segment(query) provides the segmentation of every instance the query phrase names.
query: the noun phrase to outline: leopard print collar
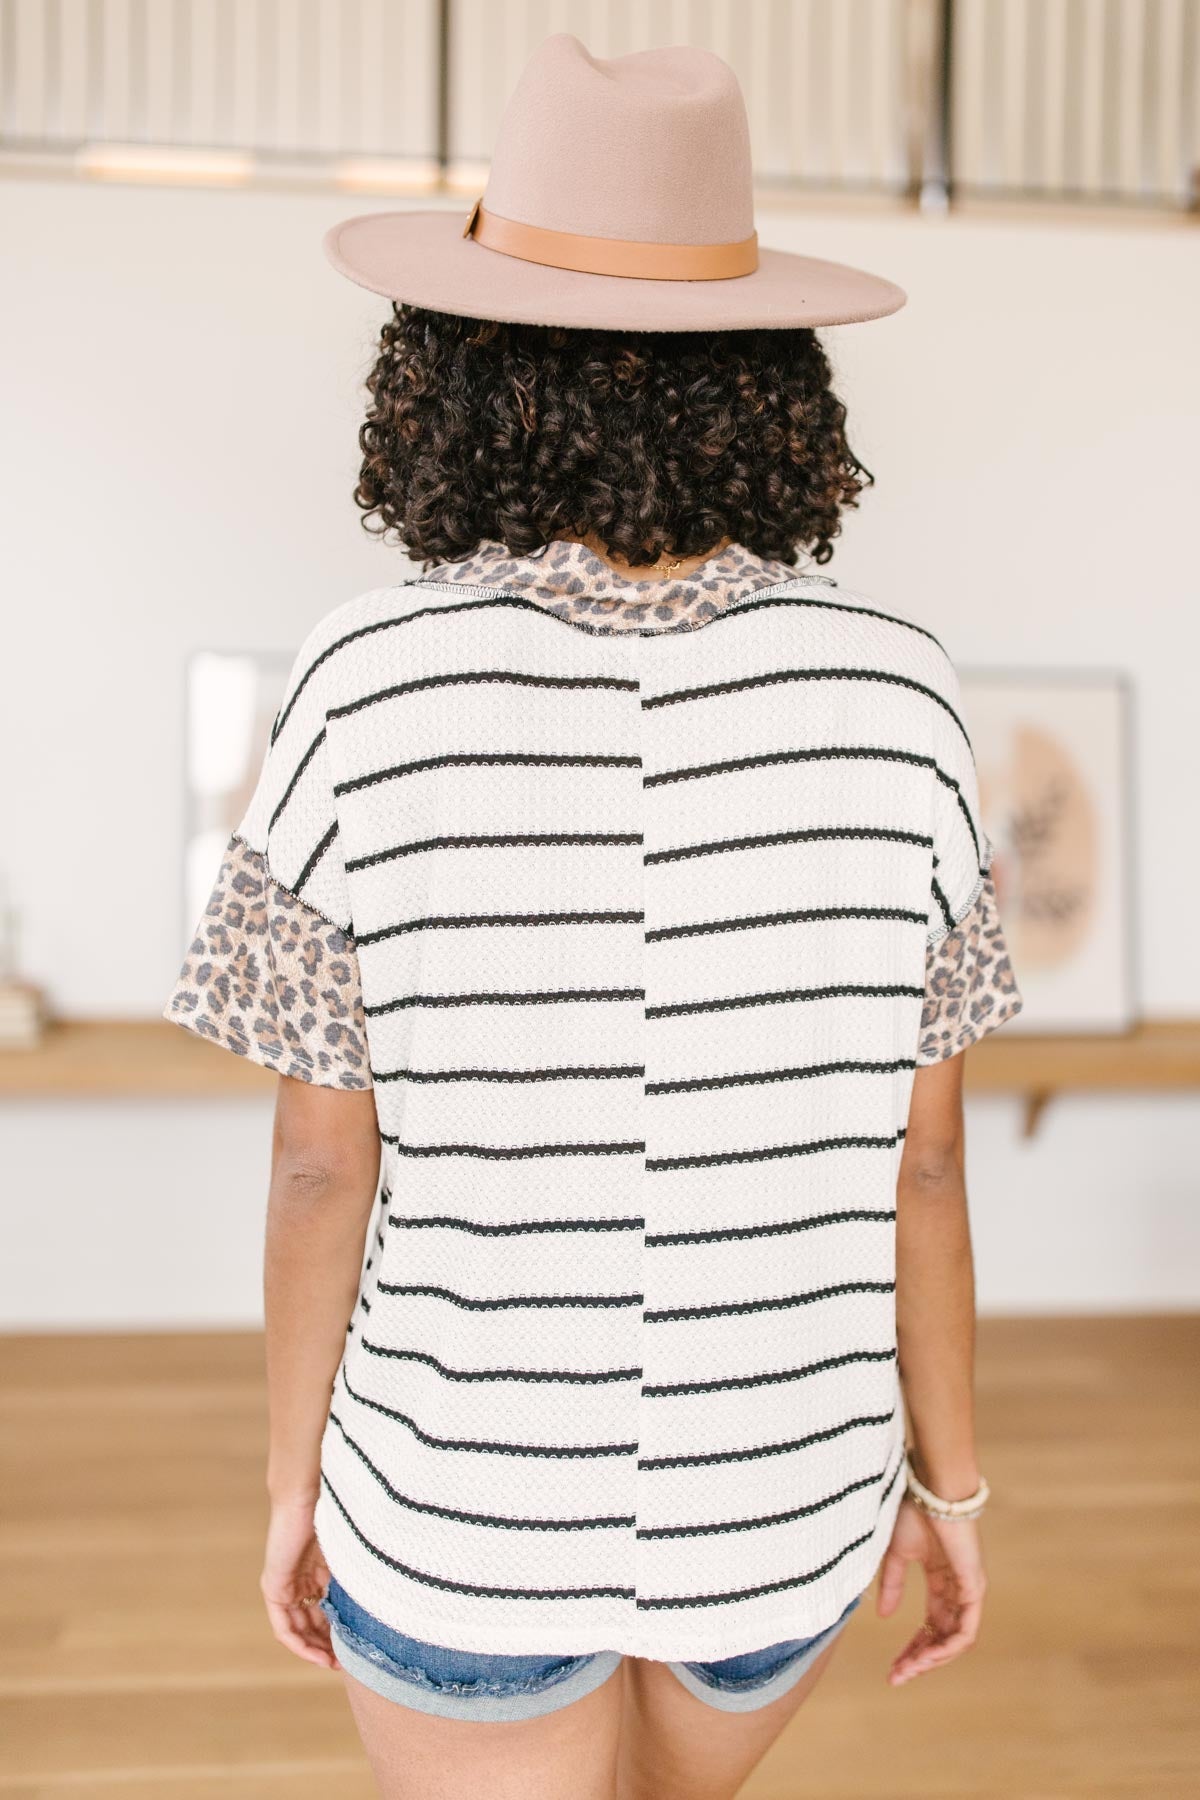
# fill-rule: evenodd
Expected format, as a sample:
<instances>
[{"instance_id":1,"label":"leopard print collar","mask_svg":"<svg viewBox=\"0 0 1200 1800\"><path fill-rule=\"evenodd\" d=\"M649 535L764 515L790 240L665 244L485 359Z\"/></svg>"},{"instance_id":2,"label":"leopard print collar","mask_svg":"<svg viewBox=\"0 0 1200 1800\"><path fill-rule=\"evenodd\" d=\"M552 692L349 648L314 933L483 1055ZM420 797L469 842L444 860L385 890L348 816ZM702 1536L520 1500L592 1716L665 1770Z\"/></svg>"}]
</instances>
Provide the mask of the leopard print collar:
<instances>
[{"instance_id":1,"label":"leopard print collar","mask_svg":"<svg viewBox=\"0 0 1200 1800\"><path fill-rule=\"evenodd\" d=\"M601 630L685 629L702 625L722 611L729 602L755 590L795 578L800 570L781 561L761 558L736 542L708 559L687 579L632 579L622 576L587 546L568 540L555 540L535 552L516 556L497 540L484 540L467 559L432 567L421 580L499 587L526 595L560 617Z\"/></svg>"}]
</instances>

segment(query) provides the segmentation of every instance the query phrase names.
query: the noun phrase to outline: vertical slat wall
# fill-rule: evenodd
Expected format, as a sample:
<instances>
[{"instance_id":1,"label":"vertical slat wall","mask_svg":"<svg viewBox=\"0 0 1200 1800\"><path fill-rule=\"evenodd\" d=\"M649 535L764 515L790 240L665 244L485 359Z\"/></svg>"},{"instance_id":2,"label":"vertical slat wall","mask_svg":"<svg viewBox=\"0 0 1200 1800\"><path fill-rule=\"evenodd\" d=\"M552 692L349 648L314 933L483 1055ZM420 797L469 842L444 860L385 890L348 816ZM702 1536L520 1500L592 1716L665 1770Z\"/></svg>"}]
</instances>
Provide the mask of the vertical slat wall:
<instances>
[{"instance_id":1,"label":"vertical slat wall","mask_svg":"<svg viewBox=\"0 0 1200 1800\"><path fill-rule=\"evenodd\" d=\"M1196 0L954 0L953 117L952 161L956 191L963 193L1186 205L1192 196L1200 154L1200 3Z\"/></svg>"},{"instance_id":2,"label":"vertical slat wall","mask_svg":"<svg viewBox=\"0 0 1200 1800\"><path fill-rule=\"evenodd\" d=\"M112 143L253 152L264 158L387 157L428 163L436 148L437 0L0 0L0 145L48 151Z\"/></svg>"},{"instance_id":3,"label":"vertical slat wall","mask_svg":"<svg viewBox=\"0 0 1200 1800\"><path fill-rule=\"evenodd\" d=\"M746 96L756 170L762 183L902 192L906 182L904 64L904 24L911 0L502 0L451 0L451 177L469 183L486 159L506 97L531 50L549 31L572 30L600 57L682 41L710 49L733 65Z\"/></svg>"},{"instance_id":4,"label":"vertical slat wall","mask_svg":"<svg viewBox=\"0 0 1200 1800\"><path fill-rule=\"evenodd\" d=\"M1183 80L1175 60L1184 38L1183 28L1184 18L1183 0L1159 0L1160 23L1157 44L1151 53L1157 55L1157 104L1154 140L1155 184L1160 191L1170 191L1178 164L1182 144L1185 164L1191 159L1193 168L1200 167L1200 158L1195 155L1196 146L1185 145L1183 135ZM1200 61L1200 33L1198 33L1196 51ZM1196 109L1200 114L1200 100Z\"/></svg>"},{"instance_id":5,"label":"vertical slat wall","mask_svg":"<svg viewBox=\"0 0 1200 1800\"><path fill-rule=\"evenodd\" d=\"M96 96L99 106L97 135L106 140L128 139L134 135L137 109L133 93L133 41L131 0L107 0L99 16L99 78Z\"/></svg>"},{"instance_id":6,"label":"vertical slat wall","mask_svg":"<svg viewBox=\"0 0 1200 1800\"><path fill-rule=\"evenodd\" d=\"M1073 0L1043 0L1043 19L1041 29L1041 55L1040 168L1045 187L1051 192L1062 191L1066 181L1066 104L1069 77L1068 45L1069 8Z\"/></svg>"},{"instance_id":7,"label":"vertical slat wall","mask_svg":"<svg viewBox=\"0 0 1200 1800\"><path fill-rule=\"evenodd\" d=\"M0 0L0 150L48 154L111 144L250 153L253 166L404 162L428 173L443 141L438 114L440 21L444 7L449 26L445 133L450 181L465 188L479 183L503 105L531 49L551 31L574 31L600 57L680 41L708 47L733 64L747 97L757 177L766 186L901 194L922 185L913 150L928 163L939 131L929 112L940 84L915 75L941 10L952 20L950 175L954 193L1186 205L1195 195L1200 159L1200 0Z\"/></svg>"}]
</instances>

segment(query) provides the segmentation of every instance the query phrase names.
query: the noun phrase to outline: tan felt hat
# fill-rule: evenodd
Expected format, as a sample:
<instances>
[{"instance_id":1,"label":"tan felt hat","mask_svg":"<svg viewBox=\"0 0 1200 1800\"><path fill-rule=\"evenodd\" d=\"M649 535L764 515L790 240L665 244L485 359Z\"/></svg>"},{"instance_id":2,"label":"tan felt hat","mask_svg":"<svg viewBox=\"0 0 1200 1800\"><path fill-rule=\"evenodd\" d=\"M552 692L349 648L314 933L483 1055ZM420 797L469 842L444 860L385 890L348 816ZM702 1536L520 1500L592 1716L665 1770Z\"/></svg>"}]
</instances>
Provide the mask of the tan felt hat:
<instances>
[{"instance_id":1,"label":"tan felt hat","mask_svg":"<svg viewBox=\"0 0 1200 1800\"><path fill-rule=\"evenodd\" d=\"M907 296L890 281L847 265L759 247L754 226L749 132L743 98L734 71L714 53L688 46L649 49L610 59L593 57L576 36L561 32L545 39L529 58L502 118L485 191L470 212L422 211L367 213L339 223L325 236L325 252L336 269L361 286L394 299L453 314L568 327L671 331L832 325L866 320L898 311Z\"/></svg>"}]
</instances>

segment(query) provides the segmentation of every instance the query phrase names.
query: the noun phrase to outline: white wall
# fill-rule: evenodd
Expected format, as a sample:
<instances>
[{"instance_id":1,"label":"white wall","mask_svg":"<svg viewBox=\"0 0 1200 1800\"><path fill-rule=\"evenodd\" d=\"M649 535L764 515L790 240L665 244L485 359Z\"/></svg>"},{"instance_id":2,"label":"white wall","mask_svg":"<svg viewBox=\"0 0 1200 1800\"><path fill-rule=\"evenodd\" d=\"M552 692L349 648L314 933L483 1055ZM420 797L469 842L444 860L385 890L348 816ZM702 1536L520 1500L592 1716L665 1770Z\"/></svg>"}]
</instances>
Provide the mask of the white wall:
<instances>
[{"instance_id":1,"label":"white wall","mask_svg":"<svg viewBox=\"0 0 1200 1800\"><path fill-rule=\"evenodd\" d=\"M183 659L199 646L294 648L315 617L355 592L406 572L399 556L364 537L351 502L362 379L386 304L338 280L318 253L322 229L351 207L332 195L218 192L0 182L6 318L1 343L6 676L0 719L0 867L23 918L22 960L64 1013L101 1016L157 1013L184 949L180 872ZM1194 522L1200 383L1200 235L1186 224L1080 224L783 212L759 217L765 242L874 266L908 287L911 305L894 319L826 334L852 411L852 440L879 482L850 521L832 572L930 625L960 663L1122 665L1137 696L1137 878L1141 995L1148 1014L1200 1017L1200 936L1179 920L1200 884L1194 696L1200 637ZM16 1324L233 1323L254 1319L268 1110L259 1104L48 1103L0 1109L10 1245L0 1264L0 1318ZM1184 1305L1200 1299L1199 1099L1061 1101L1032 1145L1020 1142L1014 1104L973 1104L971 1170L982 1305L995 1310Z\"/></svg>"}]
</instances>

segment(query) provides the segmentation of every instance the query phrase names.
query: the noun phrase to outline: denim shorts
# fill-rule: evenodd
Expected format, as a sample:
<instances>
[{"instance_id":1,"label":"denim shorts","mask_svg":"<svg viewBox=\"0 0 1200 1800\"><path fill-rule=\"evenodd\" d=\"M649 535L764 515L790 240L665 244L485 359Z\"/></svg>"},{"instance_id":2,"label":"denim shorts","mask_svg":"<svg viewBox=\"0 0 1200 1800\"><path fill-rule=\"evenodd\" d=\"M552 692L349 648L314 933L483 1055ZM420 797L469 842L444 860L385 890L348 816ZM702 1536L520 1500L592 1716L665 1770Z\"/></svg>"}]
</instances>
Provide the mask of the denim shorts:
<instances>
[{"instance_id":1,"label":"denim shorts","mask_svg":"<svg viewBox=\"0 0 1200 1800\"><path fill-rule=\"evenodd\" d=\"M410 1709L443 1717L501 1722L536 1718L560 1709L598 1688L620 1666L621 1652L605 1651L580 1656L506 1655L457 1651L411 1638L376 1619L332 1580L320 1605L330 1625L334 1652L344 1672L380 1695ZM670 1662L666 1664L689 1692L709 1706L725 1712L747 1712L767 1705L793 1687L849 1619L864 1595L858 1594L834 1622L812 1638L784 1641L764 1649L712 1662Z\"/></svg>"}]
</instances>

